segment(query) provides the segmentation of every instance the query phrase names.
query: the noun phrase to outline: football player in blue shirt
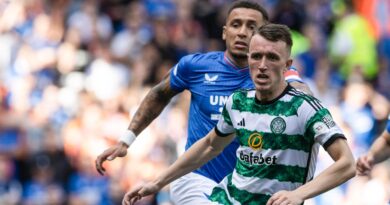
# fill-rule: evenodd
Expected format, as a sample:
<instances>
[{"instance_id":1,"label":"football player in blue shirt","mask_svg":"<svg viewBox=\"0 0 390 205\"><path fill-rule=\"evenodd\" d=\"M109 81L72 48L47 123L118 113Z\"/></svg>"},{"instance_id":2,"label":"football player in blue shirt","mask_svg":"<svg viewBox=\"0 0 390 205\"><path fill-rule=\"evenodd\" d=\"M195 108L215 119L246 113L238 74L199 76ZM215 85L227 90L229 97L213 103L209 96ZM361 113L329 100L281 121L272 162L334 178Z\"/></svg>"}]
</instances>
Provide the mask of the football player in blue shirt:
<instances>
[{"instance_id":1,"label":"football player in blue shirt","mask_svg":"<svg viewBox=\"0 0 390 205\"><path fill-rule=\"evenodd\" d=\"M368 175L371 171L374 165L383 161L389 158L390 156L390 115L387 123L387 127L383 132L374 142L367 154L358 158L356 166L358 176L359 175Z\"/></svg>"},{"instance_id":2,"label":"football player in blue shirt","mask_svg":"<svg viewBox=\"0 0 390 205\"><path fill-rule=\"evenodd\" d=\"M104 175L103 161L112 160L117 157L124 157L127 153L127 149L140 133L160 114L171 98L184 90L191 91L191 99L188 123L188 136L186 149L208 133L217 123L225 102L234 90L254 87L249 74L247 55L249 42L254 30L268 21L268 15L265 9L258 4L250 1L237 1L229 8L226 24L223 28L223 38L226 44L226 50L223 51L189 55L184 57L171 69L170 73L157 85L152 88L142 102L131 122L127 131L121 137L119 142L99 155L96 160L96 169ZM207 197L215 186L228 174L232 172L236 162L236 156L235 152L238 146L238 142L234 141L217 157L195 171L173 182L170 186L171 198L175 204L209 204L210 202ZM290 70L288 74L295 81L291 84L298 89L309 90L306 85L294 79L296 71Z\"/></svg>"}]
</instances>

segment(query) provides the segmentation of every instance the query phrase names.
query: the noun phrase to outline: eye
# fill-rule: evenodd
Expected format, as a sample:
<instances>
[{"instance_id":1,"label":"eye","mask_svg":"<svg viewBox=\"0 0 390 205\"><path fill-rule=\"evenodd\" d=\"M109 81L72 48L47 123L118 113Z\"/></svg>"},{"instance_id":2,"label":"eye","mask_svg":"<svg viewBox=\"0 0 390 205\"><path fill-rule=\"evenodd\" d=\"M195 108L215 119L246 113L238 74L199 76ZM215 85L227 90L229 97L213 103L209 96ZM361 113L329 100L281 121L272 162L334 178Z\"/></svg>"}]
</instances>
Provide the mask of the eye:
<instances>
[{"instance_id":1,"label":"eye","mask_svg":"<svg viewBox=\"0 0 390 205\"><path fill-rule=\"evenodd\" d=\"M276 61L279 60L279 56L273 53L269 53L268 55L267 53L267 58L272 61Z\"/></svg>"},{"instance_id":2,"label":"eye","mask_svg":"<svg viewBox=\"0 0 390 205\"><path fill-rule=\"evenodd\" d=\"M255 24L251 24L247 27L251 30L255 30L257 26Z\"/></svg>"},{"instance_id":3,"label":"eye","mask_svg":"<svg viewBox=\"0 0 390 205\"><path fill-rule=\"evenodd\" d=\"M239 23L234 23L233 22L232 27L236 28L240 26Z\"/></svg>"},{"instance_id":4,"label":"eye","mask_svg":"<svg viewBox=\"0 0 390 205\"><path fill-rule=\"evenodd\" d=\"M253 60L257 60L261 59L262 55L259 53L253 53L251 56L251 57Z\"/></svg>"}]
</instances>

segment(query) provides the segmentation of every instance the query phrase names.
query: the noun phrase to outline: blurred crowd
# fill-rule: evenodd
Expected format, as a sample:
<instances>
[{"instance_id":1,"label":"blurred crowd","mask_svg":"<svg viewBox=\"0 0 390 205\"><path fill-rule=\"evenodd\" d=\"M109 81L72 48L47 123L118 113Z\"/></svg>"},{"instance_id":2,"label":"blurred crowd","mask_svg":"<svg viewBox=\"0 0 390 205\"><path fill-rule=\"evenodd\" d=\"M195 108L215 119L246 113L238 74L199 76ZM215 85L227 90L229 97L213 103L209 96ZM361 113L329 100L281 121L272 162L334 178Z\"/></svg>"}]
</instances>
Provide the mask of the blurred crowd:
<instances>
[{"instance_id":1,"label":"blurred crowd","mask_svg":"<svg viewBox=\"0 0 390 205\"><path fill-rule=\"evenodd\" d=\"M101 176L95 170L94 159L106 148L116 143L117 139L125 130L142 99L152 86L156 84L182 56L191 53L224 50L224 43L221 38L226 13L230 0L6 0L0 0L0 204L21 204L32 205L52 204L93 205L120 204L125 191L154 177L174 161L179 153L183 152L186 136L189 93L185 92L177 96L157 119L139 136L126 157L104 164L108 174ZM286 24L293 30L294 44L293 50L294 64L314 93L331 111L333 116L345 132L355 157L365 153L373 141L384 128L389 111L390 83L390 0L261 0L261 4L269 11L272 22ZM357 177L346 184L307 202L310 205L367 205L386 204L390 198L390 162L384 162L376 167L370 177ZM138 204L171 204L168 187L157 195L143 200ZM321 171L333 161L324 152L320 152L317 170Z\"/></svg>"}]
</instances>

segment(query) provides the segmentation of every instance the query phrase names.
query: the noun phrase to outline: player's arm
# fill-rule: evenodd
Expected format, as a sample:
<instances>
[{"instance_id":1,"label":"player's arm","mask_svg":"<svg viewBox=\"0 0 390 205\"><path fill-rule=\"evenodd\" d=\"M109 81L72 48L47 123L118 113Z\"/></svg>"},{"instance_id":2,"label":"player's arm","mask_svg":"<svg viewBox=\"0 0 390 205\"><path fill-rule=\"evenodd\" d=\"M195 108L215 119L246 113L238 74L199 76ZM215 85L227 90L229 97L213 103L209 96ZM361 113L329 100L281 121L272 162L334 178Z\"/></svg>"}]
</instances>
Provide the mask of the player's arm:
<instances>
[{"instance_id":1,"label":"player's arm","mask_svg":"<svg viewBox=\"0 0 390 205\"><path fill-rule=\"evenodd\" d=\"M267 205L273 205L285 203L288 201L288 204L301 204L305 200L311 198L327 191L343 183L354 176L355 174L354 158L345 139L337 138L326 150L330 155L335 162L316 177L312 180L293 191L282 191L277 193L273 195L267 203Z\"/></svg>"},{"instance_id":2,"label":"player's arm","mask_svg":"<svg viewBox=\"0 0 390 205\"><path fill-rule=\"evenodd\" d=\"M142 102L131 122L128 129L133 131L136 136L140 133L159 115L174 96L180 92L172 90L170 86L170 77L169 72L162 81L151 89Z\"/></svg>"},{"instance_id":3,"label":"player's arm","mask_svg":"<svg viewBox=\"0 0 390 205\"><path fill-rule=\"evenodd\" d=\"M301 195L304 200L310 198L327 191L345 182L351 178L355 176L355 162L351 151L348 145L346 140L342 138L337 138L326 150L335 162L316 177L313 180L302 186L296 190L299 195Z\"/></svg>"},{"instance_id":4,"label":"player's arm","mask_svg":"<svg viewBox=\"0 0 390 205\"><path fill-rule=\"evenodd\" d=\"M162 81L151 89L141 103L130 123L125 135L123 135L118 143L112 147L108 148L102 153L98 156L95 162L97 171L103 175L105 171L102 165L104 161L108 160L112 160L118 157L124 157L127 153L127 149L131 143L135 140L135 136L136 136L140 133L159 115L170 101L172 97L179 93L170 88L170 77L169 72Z\"/></svg>"},{"instance_id":5,"label":"player's arm","mask_svg":"<svg viewBox=\"0 0 390 205\"><path fill-rule=\"evenodd\" d=\"M157 185L161 188L169 183L182 176L198 168L221 153L226 146L231 143L234 138L234 134L231 134L225 137L220 137L213 128L205 137L201 139L197 142L189 149L171 166L158 177L154 182Z\"/></svg>"},{"instance_id":6,"label":"player's arm","mask_svg":"<svg viewBox=\"0 0 390 205\"><path fill-rule=\"evenodd\" d=\"M124 196L123 203L126 204L131 204L145 196L150 195L156 193L165 186L176 179L192 171L201 166L221 153L226 146L231 143L234 138L234 134L222 137L213 129L206 135L206 136L194 144L166 170L153 181L141 187L135 189L129 192Z\"/></svg>"},{"instance_id":7,"label":"player's arm","mask_svg":"<svg viewBox=\"0 0 390 205\"><path fill-rule=\"evenodd\" d=\"M373 166L374 165L381 162L390 157L390 134L386 129L375 141L366 155L360 157L357 161L356 166L357 174L360 175L365 175L369 174Z\"/></svg>"}]
</instances>

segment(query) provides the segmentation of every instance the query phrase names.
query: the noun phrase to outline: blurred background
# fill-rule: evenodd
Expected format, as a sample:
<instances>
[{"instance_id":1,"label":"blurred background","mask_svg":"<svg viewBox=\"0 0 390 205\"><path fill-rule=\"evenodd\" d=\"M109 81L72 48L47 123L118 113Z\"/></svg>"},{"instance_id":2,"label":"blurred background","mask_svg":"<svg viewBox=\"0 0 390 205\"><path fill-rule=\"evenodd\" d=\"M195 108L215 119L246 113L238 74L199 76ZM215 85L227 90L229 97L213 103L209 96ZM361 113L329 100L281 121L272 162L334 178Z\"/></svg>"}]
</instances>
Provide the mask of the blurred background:
<instances>
[{"instance_id":1,"label":"blurred background","mask_svg":"<svg viewBox=\"0 0 390 205\"><path fill-rule=\"evenodd\" d=\"M128 156L105 164L107 175L102 177L95 171L94 160L102 151L116 143L118 136L123 133L142 99L152 86L156 84L181 57L189 53L225 50L221 34L230 0L51 0L0 0L0 205L16 204L37 205L48 204L97 205L120 204L125 191L152 178L172 163L183 150L186 138L189 93L185 92L177 96L164 111L141 135L131 147ZM345 132L355 157L365 153L373 141L384 129L389 112L390 82L390 0L261 0L261 4L269 11L272 22L286 24L293 30L294 42L293 53L296 66L316 97L329 107L335 119ZM370 177L357 177L343 185L306 203L310 205L372 205L387 204L390 197L390 162L385 162L375 167ZM157 195L144 199L139 204L171 204L168 186ZM332 161L322 149L316 171L323 171Z\"/></svg>"}]
</instances>

